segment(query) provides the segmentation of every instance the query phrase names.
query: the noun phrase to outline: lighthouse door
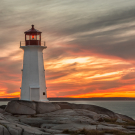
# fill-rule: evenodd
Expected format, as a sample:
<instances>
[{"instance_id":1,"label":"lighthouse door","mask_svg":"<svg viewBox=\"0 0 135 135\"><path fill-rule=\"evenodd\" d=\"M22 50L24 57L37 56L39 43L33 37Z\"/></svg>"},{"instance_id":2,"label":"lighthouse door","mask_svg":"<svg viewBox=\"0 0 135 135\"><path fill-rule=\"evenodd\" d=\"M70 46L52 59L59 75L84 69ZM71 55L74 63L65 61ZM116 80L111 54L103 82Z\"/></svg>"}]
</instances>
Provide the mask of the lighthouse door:
<instances>
[{"instance_id":1,"label":"lighthouse door","mask_svg":"<svg viewBox=\"0 0 135 135\"><path fill-rule=\"evenodd\" d=\"M39 101L39 88L32 88L30 89L31 93L31 101Z\"/></svg>"}]
</instances>

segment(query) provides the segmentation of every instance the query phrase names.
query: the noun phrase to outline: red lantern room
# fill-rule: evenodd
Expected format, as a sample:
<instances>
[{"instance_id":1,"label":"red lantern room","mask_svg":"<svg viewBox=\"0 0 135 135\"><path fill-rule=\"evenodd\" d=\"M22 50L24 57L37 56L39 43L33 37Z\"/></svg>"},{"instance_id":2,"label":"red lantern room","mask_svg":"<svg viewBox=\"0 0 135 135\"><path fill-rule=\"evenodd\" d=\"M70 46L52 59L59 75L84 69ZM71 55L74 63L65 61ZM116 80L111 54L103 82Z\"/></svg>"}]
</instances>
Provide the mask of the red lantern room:
<instances>
[{"instance_id":1,"label":"red lantern room","mask_svg":"<svg viewBox=\"0 0 135 135\"><path fill-rule=\"evenodd\" d=\"M32 25L32 28L27 31L23 32L25 33L25 43L26 47L28 45L40 45L41 47L41 33L43 33L39 31L34 28L34 25Z\"/></svg>"}]
</instances>

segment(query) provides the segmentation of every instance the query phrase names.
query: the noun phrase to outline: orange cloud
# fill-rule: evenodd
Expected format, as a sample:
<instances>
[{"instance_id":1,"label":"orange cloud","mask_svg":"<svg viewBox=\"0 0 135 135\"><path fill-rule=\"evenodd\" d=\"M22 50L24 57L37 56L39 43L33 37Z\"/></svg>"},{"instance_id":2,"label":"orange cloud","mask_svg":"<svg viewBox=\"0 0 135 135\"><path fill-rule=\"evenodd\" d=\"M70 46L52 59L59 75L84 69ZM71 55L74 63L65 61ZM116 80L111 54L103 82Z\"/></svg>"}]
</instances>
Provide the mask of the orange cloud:
<instances>
[{"instance_id":1,"label":"orange cloud","mask_svg":"<svg viewBox=\"0 0 135 135\"><path fill-rule=\"evenodd\" d=\"M45 60L44 63L46 71L46 81L48 97L81 97L85 98L92 97L117 97L115 96L122 97L135 97L135 93L133 92L135 85L134 86L135 69L131 62L120 59L116 59L94 56L83 56L77 57L71 56L73 57L64 57L59 59ZM1 90L0 96L1 98L6 97L19 97L20 93L21 77L21 72L20 70L22 66L22 60L20 56L15 56L10 54L10 60L4 62L5 65L8 61L10 62L6 65L11 65L18 62L21 64L17 67L18 69L19 70L14 69L14 65L9 71L8 66L5 66L5 68L1 68L2 74L1 72L0 81L1 81L0 86L0 92Z\"/></svg>"},{"instance_id":2,"label":"orange cloud","mask_svg":"<svg viewBox=\"0 0 135 135\"><path fill-rule=\"evenodd\" d=\"M107 90L108 92L100 90L89 93L85 94L75 95L68 96L70 97L75 98L82 98L97 97L135 97L135 90L134 92L135 88L135 84L134 86L132 85L130 86L126 86L118 88L113 89L109 89Z\"/></svg>"},{"instance_id":3,"label":"orange cloud","mask_svg":"<svg viewBox=\"0 0 135 135\"><path fill-rule=\"evenodd\" d=\"M125 85L127 90L129 86L126 86L127 85L128 84L124 83L123 76L124 76L130 73L134 73L134 66L129 62L117 59L110 59L94 57L94 56L89 57L87 56L88 57L83 57L73 58L71 57L54 61L45 62L46 72L47 76L48 96L52 96L77 97L106 97L125 96L123 97L130 96L135 97L135 95L128 93L115 92L115 90L122 88L124 92L125 90ZM109 89L113 87L115 88L111 89ZM135 85L131 83L132 84L131 86ZM133 89L133 87L130 88ZM113 85L114 82L114 87Z\"/></svg>"},{"instance_id":4,"label":"orange cloud","mask_svg":"<svg viewBox=\"0 0 135 135\"><path fill-rule=\"evenodd\" d=\"M0 88L0 98L15 98L19 97L20 93L20 92L7 93L7 89L5 88Z\"/></svg>"}]
</instances>

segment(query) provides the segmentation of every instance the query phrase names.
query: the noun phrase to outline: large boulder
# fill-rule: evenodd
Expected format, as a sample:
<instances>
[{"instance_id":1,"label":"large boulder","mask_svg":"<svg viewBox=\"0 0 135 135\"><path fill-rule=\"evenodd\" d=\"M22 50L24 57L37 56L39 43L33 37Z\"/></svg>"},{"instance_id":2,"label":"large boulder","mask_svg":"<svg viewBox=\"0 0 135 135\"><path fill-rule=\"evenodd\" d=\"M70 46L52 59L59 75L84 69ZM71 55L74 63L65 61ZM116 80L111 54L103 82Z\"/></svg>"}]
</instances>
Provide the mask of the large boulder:
<instances>
[{"instance_id":1,"label":"large boulder","mask_svg":"<svg viewBox=\"0 0 135 135\"><path fill-rule=\"evenodd\" d=\"M133 119L127 116L119 114L117 114L112 111L105 108L93 105L82 104L78 104L63 102L42 102L28 101L18 100L14 100L9 102L5 109L4 115L6 111L7 112L12 114L23 115L32 115L39 114L45 116L51 113L51 115L69 115L71 116L79 114L80 115L84 115L89 117L97 121L102 119L102 121L107 120L111 120L111 119L115 120L119 119L125 121L134 121ZM3 111L2 109L1 114Z\"/></svg>"},{"instance_id":2,"label":"large boulder","mask_svg":"<svg viewBox=\"0 0 135 135\"><path fill-rule=\"evenodd\" d=\"M117 118L123 121L131 122L135 120L133 119L132 118L125 115L120 114L116 113Z\"/></svg>"},{"instance_id":3,"label":"large boulder","mask_svg":"<svg viewBox=\"0 0 135 135\"><path fill-rule=\"evenodd\" d=\"M8 103L8 104L5 109L5 111L13 114L28 114L26 115L31 114L36 114L36 104L34 102L19 100L14 100L9 102Z\"/></svg>"},{"instance_id":4,"label":"large boulder","mask_svg":"<svg viewBox=\"0 0 135 135\"><path fill-rule=\"evenodd\" d=\"M117 117L114 112L105 108L94 105L81 104L77 104L64 102L57 102L59 103L55 102L62 108L60 109L81 109L90 110L88 111L96 112L98 114L103 114L107 115L112 118L117 118Z\"/></svg>"},{"instance_id":5,"label":"large boulder","mask_svg":"<svg viewBox=\"0 0 135 135\"><path fill-rule=\"evenodd\" d=\"M61 109L59 105L58 104L54 104L49 102L35 102L36 104L36 112L37 114L41 114L55 111Z\"/></svg>"},{"instance_id":6,"label":"large boulder","mask_svg":"<svg viewBox=\"0 0 135 135\"><path fill-rule=\"evenodd\" d=\"M12 114L23 115L21 114L26 115L30 115L39 114L51 112L61 109L59 105L55 103L47 102L40 102L30 101L16 100L12 100L14 101L10 101L7 106L6 105L5 111L10 113Z\"/></svg>"}]
</instances>

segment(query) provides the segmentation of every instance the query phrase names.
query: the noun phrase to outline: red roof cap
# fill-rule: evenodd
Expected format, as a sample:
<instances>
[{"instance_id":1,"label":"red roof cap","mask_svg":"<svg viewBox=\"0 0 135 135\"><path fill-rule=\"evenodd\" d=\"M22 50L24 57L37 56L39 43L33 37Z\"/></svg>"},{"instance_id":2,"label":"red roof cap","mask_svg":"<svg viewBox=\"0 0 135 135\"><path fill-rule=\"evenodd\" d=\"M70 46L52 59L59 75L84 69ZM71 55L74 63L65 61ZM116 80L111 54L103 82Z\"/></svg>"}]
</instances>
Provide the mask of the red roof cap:
<instances>
[{"instance_id":1,"label":"red roof cap","mask_svg":"<svg viewBox=\"0 0 135 135\"><path fill-rule=\"evenodd\" d=\"M40 31L35 29L33 24L32 26L31 24L32 28L27 31L23 32L26 33L43 33L41 32Z\"/></svg>"}]
</instances>

